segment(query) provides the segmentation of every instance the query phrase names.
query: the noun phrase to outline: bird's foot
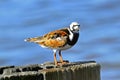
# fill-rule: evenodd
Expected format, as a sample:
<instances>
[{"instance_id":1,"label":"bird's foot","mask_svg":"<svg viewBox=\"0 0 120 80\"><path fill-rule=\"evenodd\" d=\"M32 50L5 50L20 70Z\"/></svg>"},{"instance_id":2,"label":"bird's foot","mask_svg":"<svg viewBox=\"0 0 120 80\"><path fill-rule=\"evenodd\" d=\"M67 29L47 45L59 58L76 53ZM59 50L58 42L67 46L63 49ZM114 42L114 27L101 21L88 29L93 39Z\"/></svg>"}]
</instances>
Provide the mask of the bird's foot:
<instances>
[{"instance_id":1,"label":"bird's foot","mask_svg":"<svg viewBox=\"0 0 120 80\"><path fill-rule=\"evenodd\" d=\"M57 62L57 66L61 66L69 63L69 61L67 60L63 60L65 61L59 62L61 61Z\"/></svg>"}]
</instances>

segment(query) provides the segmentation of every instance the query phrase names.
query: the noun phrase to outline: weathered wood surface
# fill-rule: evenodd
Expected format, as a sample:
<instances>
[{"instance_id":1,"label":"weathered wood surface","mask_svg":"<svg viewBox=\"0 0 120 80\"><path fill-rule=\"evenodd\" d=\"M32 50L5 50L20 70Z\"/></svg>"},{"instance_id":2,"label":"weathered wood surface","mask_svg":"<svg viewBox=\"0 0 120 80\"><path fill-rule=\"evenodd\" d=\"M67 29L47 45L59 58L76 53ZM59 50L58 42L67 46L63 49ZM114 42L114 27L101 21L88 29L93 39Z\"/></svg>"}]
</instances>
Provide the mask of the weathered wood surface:
<instances>
[{"instance_id":1,"label":"weathered wood surface","mask_svg":"<svg viewBox=\"0 0 120 80\"><path fill-rule=\"evenodd\" d=\"M73 62L66 65L60 66L56 66L52 63L38 64L33 65L21 66L10 66L0 67L0 80L100 80L100 65L98 64L94 61L87 61L83 62Z\"/></svg>"}]
</instances>

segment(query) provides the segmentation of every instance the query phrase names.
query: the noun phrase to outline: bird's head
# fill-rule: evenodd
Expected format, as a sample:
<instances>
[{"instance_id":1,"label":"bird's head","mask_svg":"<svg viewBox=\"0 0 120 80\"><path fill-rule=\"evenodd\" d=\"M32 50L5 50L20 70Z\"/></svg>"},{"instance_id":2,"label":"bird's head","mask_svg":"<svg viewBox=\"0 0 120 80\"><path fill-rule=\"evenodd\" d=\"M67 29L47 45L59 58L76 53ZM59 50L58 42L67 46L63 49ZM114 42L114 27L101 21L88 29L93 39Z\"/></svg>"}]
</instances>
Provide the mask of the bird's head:
<instances>
[{"instance_id":1,"label":"bird's head","mask_svg":"<svg viewBox=\"0 0 120 80\"><path fill-rule=\"evenodd\" d=\"M80 24L77 22L73 22L69 25L71 26L69 27L71 31L75 32L79 32L80 28Z\"/></svg>"}]
</instances>

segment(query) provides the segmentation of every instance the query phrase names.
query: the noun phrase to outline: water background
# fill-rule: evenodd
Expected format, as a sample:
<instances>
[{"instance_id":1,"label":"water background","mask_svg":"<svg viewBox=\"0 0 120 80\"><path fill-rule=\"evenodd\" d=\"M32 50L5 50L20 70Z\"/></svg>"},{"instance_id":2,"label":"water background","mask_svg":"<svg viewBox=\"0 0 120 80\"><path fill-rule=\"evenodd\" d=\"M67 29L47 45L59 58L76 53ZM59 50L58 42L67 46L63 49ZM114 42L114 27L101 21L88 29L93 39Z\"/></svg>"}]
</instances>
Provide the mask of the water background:
<instances>
[{"instance_id":1,"label":"water background","mask_svg":"<svg viewBox=\"0 0 120 80\"><path fill-rule=\"evenodd\" d=\"M59 1L55 0L48 1L50 0L0 0L0 66L16 65L16 66L20 65L35 64L39 64L43 63L47 61L53 61L53 55L51 50L41 48L37 44L24 42L24 39L29 37L33 37L40 36L46 33L60 28L65 28L63 27L68 26L71 22L76 21L80 23L81 24L80 37L78 43L72 48L63 52L63 58L72 62L77 61L83 61L94 60L101 64L101 80L120 80L120 0L89 0L91 1L85 0L63 0Z\"/></svg>"}]
</instances>

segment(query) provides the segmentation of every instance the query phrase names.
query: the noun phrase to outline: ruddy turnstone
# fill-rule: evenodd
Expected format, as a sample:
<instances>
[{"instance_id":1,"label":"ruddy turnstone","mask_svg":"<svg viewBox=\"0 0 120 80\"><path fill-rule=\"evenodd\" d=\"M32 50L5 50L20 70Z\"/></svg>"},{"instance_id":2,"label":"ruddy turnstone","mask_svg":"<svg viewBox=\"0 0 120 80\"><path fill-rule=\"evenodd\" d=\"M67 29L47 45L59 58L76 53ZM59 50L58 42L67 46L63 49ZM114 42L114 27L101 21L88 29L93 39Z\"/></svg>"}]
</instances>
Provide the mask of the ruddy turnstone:
<instances>
[{"instance_id":1,"label":"ruddy turnstone","mask_svg":"<svg viewBox=\"0 0 120 80\"><path fill-rule=\"evenodd\" d=\"M25 39L25 41L32 42L39 44L41 47L45 48L49 48L53 50L54 54L54 61L55 65L59 65L57 61L56 56L57 51L58 51L60 58L60 64L64 64L67 62L64 62L61 54L61 51L64 50L71 48L77 41L79 36L79 32L80 26L78 22L72 22L68 28L65 28L53 31L48 33L44 35L39 37L29 38Z\"/></svg>"}]
</instances>

